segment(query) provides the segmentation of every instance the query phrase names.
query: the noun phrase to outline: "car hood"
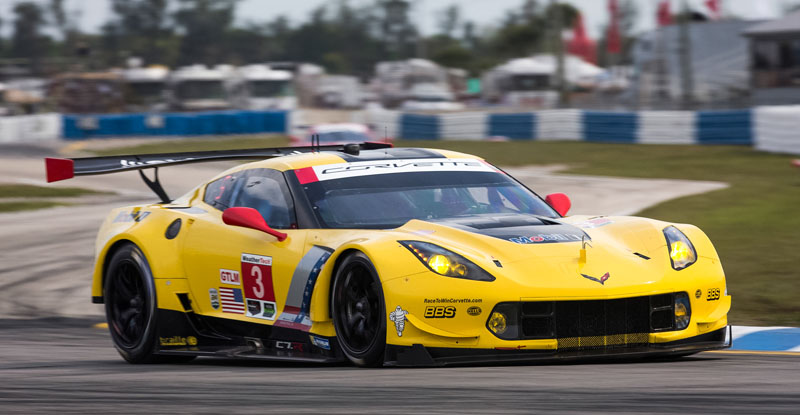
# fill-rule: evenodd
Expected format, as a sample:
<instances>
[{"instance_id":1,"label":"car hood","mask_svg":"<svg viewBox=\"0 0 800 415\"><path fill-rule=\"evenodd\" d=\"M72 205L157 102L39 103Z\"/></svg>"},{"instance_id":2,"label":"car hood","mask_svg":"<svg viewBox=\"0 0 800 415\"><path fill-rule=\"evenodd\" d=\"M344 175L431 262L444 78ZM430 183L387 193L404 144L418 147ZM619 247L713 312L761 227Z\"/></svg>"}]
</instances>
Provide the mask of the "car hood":
<instances>
[{"instance_id":1,"label":"car hood","mask_svg":"<svg viewBox=\"0 0 800 415\"><path fill-rule=\"evenodd\" d=\"M564 219L531 218L523 219L500 216L496 218L473 218L431 222L413 220L397 230L408 234L407 238L434 243L465 256L496 277L533 290L523 295L527 298L565 296L565 289L569 289L567 296L588 297L625 295L663 290L666 274L671 271L664 238L657 222L639 218L617 217L604 219L609 222L599 226L586 216Z\"/></svg>"}]
</instances>

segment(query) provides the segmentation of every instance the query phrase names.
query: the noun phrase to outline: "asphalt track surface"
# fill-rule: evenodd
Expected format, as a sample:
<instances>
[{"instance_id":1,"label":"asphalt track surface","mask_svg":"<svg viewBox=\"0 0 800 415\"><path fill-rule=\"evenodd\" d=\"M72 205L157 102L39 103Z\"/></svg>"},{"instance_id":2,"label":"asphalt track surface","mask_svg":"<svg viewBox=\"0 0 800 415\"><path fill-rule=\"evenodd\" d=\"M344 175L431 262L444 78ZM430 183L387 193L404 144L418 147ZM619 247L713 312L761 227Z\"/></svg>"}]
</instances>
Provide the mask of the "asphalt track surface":
<instances>
[{"instance_id":1,"label":"asphalt track surface","mask_svg":"<svg viewBox=\"0 0 800 415\"><path fill-rule=\"evenodd\" d=\"M797 413L800 408L800 354L739 354L732 352L704 353L672 361L628 361L435 368L404 368L360 369L346 365L310 365L201 358L187 364L131 365L124 362L113 349L107 329L91 327L96 320L55 319L47 320L0 320L0 412L5 414L28 413L458 413L528 413L551 412L576 413Z\"/></svg>"}]
</instances>

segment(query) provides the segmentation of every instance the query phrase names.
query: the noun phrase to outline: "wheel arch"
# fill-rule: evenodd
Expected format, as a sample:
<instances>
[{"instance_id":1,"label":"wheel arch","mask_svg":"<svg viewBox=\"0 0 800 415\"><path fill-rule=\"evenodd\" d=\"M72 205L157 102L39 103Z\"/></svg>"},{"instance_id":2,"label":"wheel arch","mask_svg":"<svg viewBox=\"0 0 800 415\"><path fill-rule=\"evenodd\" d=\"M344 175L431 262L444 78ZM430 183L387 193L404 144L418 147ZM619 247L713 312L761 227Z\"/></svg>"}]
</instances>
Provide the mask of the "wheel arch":
<instances>
[{"instance_id":1,"label":"wheel arch","mask_svg":"<svg viewBox=\"0 0 800 415\"><path fill-rule=\"evenodd\" d=\"M343 261L350 255L357 252L360 252L369 257L363 250L355 247L348 247L339 252L336 256L326 285L327 293L325 297L326 299L326 304L327 316L330 321L333 317L333 312L332 308L333 302L333 285L335 281L335 277Z\"/></svg>"},{"instance_id":2,"label":"wheel arch","mask_svg":"<svg viewBox=\"0 0 800 415\"><path fill-rule=\"evenodd\" d=\"M93 303L103 304L105 299L105 294L104 289L106 276L110 260L117 251L126 245L130 244L135 246L139 246L130 239L126 238L115 239L102 253L102 257L97 260L99 267L95 272L93 284Z\"/></svg>"}]
</instances>

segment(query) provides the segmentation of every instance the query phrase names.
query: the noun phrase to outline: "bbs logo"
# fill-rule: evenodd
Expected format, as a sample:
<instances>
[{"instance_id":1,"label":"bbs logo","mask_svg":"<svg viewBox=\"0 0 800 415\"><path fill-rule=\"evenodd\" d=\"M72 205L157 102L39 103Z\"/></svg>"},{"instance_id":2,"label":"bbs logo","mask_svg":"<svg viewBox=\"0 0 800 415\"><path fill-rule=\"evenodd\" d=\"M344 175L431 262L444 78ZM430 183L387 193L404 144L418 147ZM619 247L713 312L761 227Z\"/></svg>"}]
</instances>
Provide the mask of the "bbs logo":
<instances>
[{"instance_id":1,"label":"bbs logo","mask_svg":"<svg viewBox=\"0 0 800 415\"><path fill-rule=\"evenodd\" d=\"M707 295L707 301L712 301L719 300L720 298L720 289L718 288L713 288L708 290Z\"/></svg>"},{"instance_id":2,"label":"bbs logo","mask_svg":"<svg viewBox=\"0 0 800 415\"><path fill-rule=\"evenodd\" d=\"M456 308L453 306L426 306L424 317L427 318L452 318L455 316Z\"/></svg>"}]
</instances>

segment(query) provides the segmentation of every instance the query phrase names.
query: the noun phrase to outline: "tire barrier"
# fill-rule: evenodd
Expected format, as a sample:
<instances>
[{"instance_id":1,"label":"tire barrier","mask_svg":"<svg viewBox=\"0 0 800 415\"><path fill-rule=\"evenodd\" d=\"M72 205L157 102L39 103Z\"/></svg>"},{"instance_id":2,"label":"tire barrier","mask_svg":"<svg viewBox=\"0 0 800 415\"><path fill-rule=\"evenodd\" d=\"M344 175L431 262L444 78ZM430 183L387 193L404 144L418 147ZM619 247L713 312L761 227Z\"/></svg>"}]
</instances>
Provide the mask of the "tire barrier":
<instances>
[{"instance_id":1,"label":"tire barrier","mask_svg":"<svg viewBox=\"0 0 800 415\"><path fill-rule=\"evenodd\" d=\"M62 134L62 115L53 113L51 114L44 114L0 117L0 143L38 142L58 140Z\"/></svg>"},{"instance_id":2,"label":"tire barrier","mask_svg":"<svg viewBox=\"0 0 800 415\"><path fill-rule=\"evenodd\" d=\"M218 112L184 113L142 114L65 115L63 117L63 125L62 138L69 140L76 140L99 137L183 136L222 135L238 134L286 133L288 129L289 113L285 111L219 111Z\"/></svg>"},{"instance_id":3,"label":"tire barrier","mask_svg":"<svg viewBox=\"0 0 800 415\"><path fill-rule=\"evenodd\" d=\"M704 144L753 145L760 137L754 129L760 125L755 119L761 112L758 108L754 110L692 111L650 111L628 112L592 111L570 109L512 113L488 113L470 112L431 114L416 114L382 110L370 110L360 118L382 133L384 129L397 132L392 136L398 139L419 140L563 140L599 142L661 144ZM793 111L800 116L800 110Z\"/></svg>"},{"instance_id":4,"label":"tire barrier","mask_svg":"<svg viewBox=\"0 0 800 415\"><path fill-rule=\"evenodd\" d=\"M755 114L754 131L756 149L763 151L781 153L800 154L800 106L765 106L754 109Z\"/></svg>"},{"instance_id":5,"label":"tire barrier","mask_svg":"<svg viewBox=\"0 0 800 415\"><path fill-rule=\"evenodd\" d=\"M354 113L354 120L372 125L377 136L413 140L551 140L655 144L752 145L758 150L781 153L800 154L800 106L766 106L745 110L705 111L662 111L612 112L565 109L513 113L461 112L434 114L417 114L377 109ZM216 111L196 113L76 115L46 114L0 117L0 143L87 139L101 137L190 136L270 133L290 134L291 111Z\"/></svg>"}]
</instances>

